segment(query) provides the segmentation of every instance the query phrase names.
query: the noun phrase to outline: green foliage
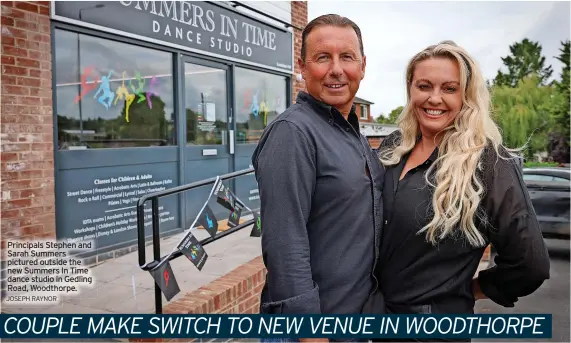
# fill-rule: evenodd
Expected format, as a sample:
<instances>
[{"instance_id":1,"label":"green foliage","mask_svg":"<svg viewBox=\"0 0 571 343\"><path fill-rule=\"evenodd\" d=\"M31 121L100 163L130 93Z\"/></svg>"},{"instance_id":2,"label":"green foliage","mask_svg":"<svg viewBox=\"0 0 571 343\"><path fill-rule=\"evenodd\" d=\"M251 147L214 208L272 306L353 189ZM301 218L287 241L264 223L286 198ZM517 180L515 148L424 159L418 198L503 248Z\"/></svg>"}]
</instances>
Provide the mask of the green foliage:
<instances>
[{"instance_id":1,"label":"green foliage","mask_svg":"<svg viewBox=\"0 0 571 343\"><path fill-rule=\"evenodd\" d=\"M163 100L154 95L149 95L151 98L151 107L150 109L146 101L139 101L136 99L129 107L129 122L126 121L126 116L127 104L125 102L121 112L121 116L113 120L109 120L105 122L105 131L114 137L128 137L140 139L154 139L167 137L168 133L172 131L172 123L169 123L165 115L165 104ZM162 143L158 140L157 145ZM166 140L162 144L166 144Z\"/></svg>"},{"instance_id":2,"label":"green foliage","mask_svg":"<svg viewBox=\"0 0 571 343\"><path fill-rule=\"evenodd\" d=\"M560 77L561 77L560 81L555 82L554 86L561 95L560 101L556 106L554 114L557 127L562 135L567 138L567 142L569 145L570 127L570 107L571 99L570 95L571 91L570 74L571 63L570 58L570 41L561 42L563 48L560 48L561 54L556 58L563 63L563 66Z\"/></svg>"},{"instance_id":3,"label":"green foliage","mask_svg":"<svg viewBox=\"0 0 571 343\"><path fill-rule=\"evenodd\" d=\"M560 80L553 83L553 86L558 95L557 100L553 108L554 126L549 137L548 151L552 160L561 163L568 163L570 158L569 148L570 128L570 92L571 88L570 79L570 41L561 42L560 55L556 58L564 64L560 76Z\"/></svg>"},{"instance_id":4,"label":"green foliage","mask_svg":"<svg viewBox=\"0 0 571 343\"><path fill-rule=\"evenodd\" d=\"M510 55L502 58L504 64L508 71L504 74L500 69L494 81L494 85L501 86L516 87L519 81L533 74L537 75L541 84L545 84L553 72L551 66L545 67L545 58L542 54L542 46L537 42L533 42L526 38L510 46Z\"/></svg>"},{"instance_id":5,"label":"green foliage","mask_svg":"<svg viewBox=\"0 0 571 343\"><path fill-rule=\"evenodd\" d=\"M530 161L532 162L525 162L524 165L525 168L542 167L555 167L559 165L558 163L554 162L536 162Z\"/></svg>"},{"instance_id":6,"label":"green foliage","mask_svg":"<svg viewBox=\"0 0 571 343\"><path fill-rule=\"evenodd\" d=\"M382 113L379 117L376 118L377 123L386 124L396 124L396 121L401 113L404 107L403 106L399 106L391 111L388 116L389 117L385 117Z\"/></svg>"},{"instance_id":7,"label":"green foliage","mask_svg":"<svg viewBox=\"0 0 571 343\"><path fill-rule=\"evenodd\" d=\"M499 71L491 88L494 116L496 121L502 130L505 144L510 147L518 148L527 144L527 148L524 152L527 161L533 161L535 153L547 152L552 161L563 163L569 163L570 86L569 75L570 66L569 49L569 41L562 42L561 53L557 58L564 64L559 80L550 83L546 82L552 73L551 66L544 67L545 58L541 56L541 46L537 43L525 39L509 47L512 55L501 59L509 71L506 75Z\"/></svg>"},{"instance_id":8,"label":"green foliage","mask_svg":"<svg viewBox=\"0 0 571 343\"><path fill-rule=\"evenodd\" d=\"M80 135L76 133L65 133L69 130L78 131L82 125L83 133L83 140L90 148L129 147L141 147L155 145L168 145L173 143L174 121L174 113L170 113L170 121L167 117L165 110L165 102L158 96L142 93L146 97L135 99L129 106L129 121L127 121L127 101L123 100L116 105L122 107L115 117L108 114L103 106L96 104L100 110L97 117L80 118L79 114L72 116L58 115L58 125L60 145L68 144L73 145L80 141ZM150 96L151 107L147 101L146 96ZM95 135L86 133L86 131L94 131Z\"/></svg>"},{"instance_id":9,"label":"green foliage","mask_svg":"<svg viewBox=\"0 0 571 343\"><path fill-rule=\"evenodd\" d=\"M495 118L502 130L505 144L513 148L518 148L528 144L525 154L527 159L532 159L534 153L546 151L549 132L553 126L554 120L552 113L558 99L558 94L549 86L542 86L540 77L534 75L521 80L514 88L506 86L496 86L492 88L493 100L493 110Z\"/></svg>"}]
</instances>

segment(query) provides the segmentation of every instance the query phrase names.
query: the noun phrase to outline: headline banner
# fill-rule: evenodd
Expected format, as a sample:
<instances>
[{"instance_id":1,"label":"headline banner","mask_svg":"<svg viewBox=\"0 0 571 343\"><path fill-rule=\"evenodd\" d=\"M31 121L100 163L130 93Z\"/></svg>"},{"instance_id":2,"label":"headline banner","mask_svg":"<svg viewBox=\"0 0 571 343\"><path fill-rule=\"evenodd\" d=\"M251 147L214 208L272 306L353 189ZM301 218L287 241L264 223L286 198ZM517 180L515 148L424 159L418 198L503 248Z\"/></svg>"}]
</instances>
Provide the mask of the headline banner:
<instances>
[{"instance_id":1,"label":"headline banner","mask_svg":"<svg viewBox=\"0 0 571 343\"><path fill-rule=\"evenodd\" d=\"M110 338L314 338L448 338L536 339L552 337L552 314L518 314L430 315L247 315L240 314L192 315L123 315L101 314L95 315L75 314L53 315L27 314L1 314L0 338L43 338L70 339L89 338L93 339Z\"/></svg>"}]
</instances>

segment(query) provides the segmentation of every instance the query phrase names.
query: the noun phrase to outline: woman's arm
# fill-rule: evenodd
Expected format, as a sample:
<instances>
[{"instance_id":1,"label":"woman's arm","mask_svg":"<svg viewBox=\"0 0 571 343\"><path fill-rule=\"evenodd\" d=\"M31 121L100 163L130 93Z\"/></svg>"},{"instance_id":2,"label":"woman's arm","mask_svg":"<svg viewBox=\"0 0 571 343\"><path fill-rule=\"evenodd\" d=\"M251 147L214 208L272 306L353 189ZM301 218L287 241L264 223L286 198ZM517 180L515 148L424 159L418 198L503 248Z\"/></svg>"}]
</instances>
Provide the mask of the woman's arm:
<instances>
[{"instance_id":1,"label":"woman's arm","mask_svg":"<svg viewBox=\"0 0 571 343\"><path fill-rule=\"evenodd\" d=\"M494 267L480 272L474 283L474 292L476 299L486 297L499 304L506 307L513 307L518 298L529 295L538 289L549 276L550 262L549 257L532 204L517 161L497 158L495 154L488 151L487 156L482 163L486 193L483 203L488 218L487 233L490 241L497 251ZM507 156L506 152L501 152L503 156Z\"/></svg>"}]
</instances>

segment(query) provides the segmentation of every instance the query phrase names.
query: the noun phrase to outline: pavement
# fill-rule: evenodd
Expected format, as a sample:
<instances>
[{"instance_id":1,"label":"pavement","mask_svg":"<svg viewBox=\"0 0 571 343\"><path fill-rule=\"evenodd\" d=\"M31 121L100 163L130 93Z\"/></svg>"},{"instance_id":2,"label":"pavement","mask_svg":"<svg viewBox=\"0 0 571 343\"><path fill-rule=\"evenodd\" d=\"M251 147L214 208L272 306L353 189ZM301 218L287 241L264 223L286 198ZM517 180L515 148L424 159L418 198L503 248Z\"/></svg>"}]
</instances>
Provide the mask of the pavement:
<instances>
[{"instance_id":1,"label":"pavement","mask_svg":"<svg viewBox=\"0 0 571 343\"><path fill-rule=\"evenodd\" d=\"M506 308L496 304L489 300L481 300L476 303L475 309L475 313L500 314L552 314L552 339L523 339L519 341L530 342L536 341L559 342L570 342L570 248L570 241L566 240L544 239L551 258L550 277L537 291L526 297L520 298L513 308ZM494 341L517 341L519 340L509 339L503 340L499 339L494 339ZM484 342L489 340L478 340L474 339L473 342Z\"/></svg>"}]
</instances>

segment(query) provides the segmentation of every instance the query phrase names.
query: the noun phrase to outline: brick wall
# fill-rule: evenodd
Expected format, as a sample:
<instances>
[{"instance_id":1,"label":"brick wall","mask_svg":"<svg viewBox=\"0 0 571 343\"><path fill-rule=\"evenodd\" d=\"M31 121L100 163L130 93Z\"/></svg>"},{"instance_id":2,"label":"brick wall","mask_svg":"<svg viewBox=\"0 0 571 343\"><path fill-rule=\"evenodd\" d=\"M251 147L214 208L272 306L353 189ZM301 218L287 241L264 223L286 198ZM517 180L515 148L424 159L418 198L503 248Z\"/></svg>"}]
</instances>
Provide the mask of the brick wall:
<instances>
[{"instance_id":1,"label":"brick wall","mask_svg":"<svg viewBox=\"0 0 571 343\"><path fill-rule=\"evenodd\" d=\"M1 163L1 223L3 240L11 238L55 237L55 206L53 148L52 87L49 6L49 1L33 2L1 1L1 85L1 138L2 142Z\"/></svg>"},{"instance_id":2,"label":"brick wall","mask_svg":"<svg viewBox=\"0 0 571 343\"><path fill-rule=\"evenodd\" d=\"M254 314L259 313L260 295L262 289L265 282L266 271L261 257L258 257L240 266L229 273L202 287L185 295L177 300L169 303L163 307L163 314ZM129 339L133 342L153 342L182 341L176 339ZM185 338L185 342L194 341Z\"/></svg>"},{"instance_id":3,"label":"brick wall","mask_svg":"<svg viewBox=\"0 0 571 343\"><path fill-rule=\"evenodd\" d=\"M358 118L359 122L365 122L367 121L361 118L362 107L361 109L362 104L357 103L353 103L355 104L355 111Z\"/></svg>"},{"instance_id":4,"label":"brick wall","mask_svg":"<svg viewBox=\"0 0 571 343\"><path fill-rule=\"evenodd\" d=\"M300 70L298 66L297 61L300 56L301 47L302 39L302 31L294 28L294 54L295 73L292 79L292 102L295 102L296 97L298 92L305 89L305 84L304 80L298 81L296 76L300 74ZM307 2L297 1L291 1L292 15L292 25L293 25L302 29L306 26L308 21Z\"/></svg>"},{"instance_id":5,"label":"brick wall","mask_svg":"<svg viewBox=\"0 0 571 343\"><path fill-rule=\"evenodd\" d=\"M383 139L382 137L367 137L367 139L369 143L370 146L375 149L379 147Z\"/></svg>"},{"instance_id":6,"label":"brick wall","mask_svg":"<svg viewBox=\"0 0 571 343\"><path fill-rule=\"evenodd\" d=\"M368 104L366 105L367 111L367 120L365 121L369 122L373 122L373 118L371 112L370 104Z\"/></svg>"},{"instance_id":7,"label":"brick wall","mask_svg":"<svg viewBox=\"0 0 571 343\"><path fill-rule=\"evenodd\" d=\"M163 313L168 314L193 314L216 313L231 314L246 313L253 314L259 312L260 294L265 281L265 277L266 271L261 256L260 256L238 267L229 273L210 283L196 290L185 295L177 301L170 303L163 307Z\"/></svg>"},{"instance_id":8,"label":"brick wall","mask_svg":"<svg viewBox=\"0 0 571 343\"><path fill-rule=\"evenodd\" d=\"M481 261L484 262L489 262L491 259L491 247L492 246L488 245L485 250L482 257Z\"/></svg>"}]
</instances>

